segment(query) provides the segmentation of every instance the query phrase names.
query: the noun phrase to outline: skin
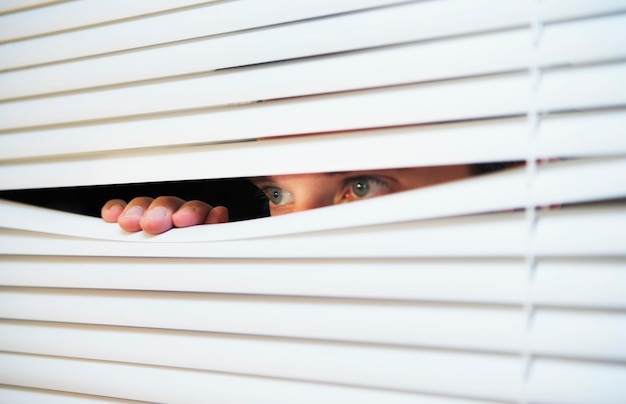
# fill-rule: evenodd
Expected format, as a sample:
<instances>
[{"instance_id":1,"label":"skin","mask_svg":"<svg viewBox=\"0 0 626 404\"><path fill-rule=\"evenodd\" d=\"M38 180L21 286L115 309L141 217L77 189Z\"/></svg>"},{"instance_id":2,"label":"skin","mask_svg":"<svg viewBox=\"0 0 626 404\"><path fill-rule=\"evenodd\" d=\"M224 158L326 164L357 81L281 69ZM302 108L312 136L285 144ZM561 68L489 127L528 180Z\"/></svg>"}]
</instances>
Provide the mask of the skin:
<instances>
[{"instance_id":1,"label":"skin","mask_svg":"<svg viewBox=\"0 0 626 404\"><path fill-rule=\"evenodd\" d=\"M464 165L381 170L357 171L330 173L285 175L257 178L250 180L269 197L270 214L274 216L360 200L428 186L465 178L470 176L469 166ZM160 234L174 227L181 228L202 224L214 224L228 222L228 211L226 207L220 206L213 207L206 203L198 200L188 201L172 196L163 196L155 199L147 197L139 197L127 202L117 199L108 201L102 208L101 215L106 222L118 223L121 228L130 232L143 231L150 234Z\"/></svg>"}]
</instances>

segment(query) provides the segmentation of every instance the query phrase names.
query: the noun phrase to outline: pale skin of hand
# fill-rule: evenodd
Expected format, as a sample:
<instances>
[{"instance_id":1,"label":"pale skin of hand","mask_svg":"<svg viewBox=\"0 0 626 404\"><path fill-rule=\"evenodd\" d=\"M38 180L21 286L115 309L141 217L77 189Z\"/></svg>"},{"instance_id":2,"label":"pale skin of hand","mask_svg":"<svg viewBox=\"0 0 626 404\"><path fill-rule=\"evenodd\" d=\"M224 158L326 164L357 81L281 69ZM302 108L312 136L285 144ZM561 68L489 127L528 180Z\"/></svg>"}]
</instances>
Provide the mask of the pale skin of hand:
<instances>
[{"instance_id":1,"label":"pale skin of hand","mask_svg":"<svg viewBox=\"0 0 626 404\"><path fill-rule=\"evenodd\" d=\"M108 201L101 210L101 215L104 221L111 223L118 223L121 228L129 232L143 231L150 234L160 234L174 227L181 228L202 224L215 224L228 222L229 217L227 208L222 206L213 207L206 203L198 200L186 201L174 196L162 196L155 199L148 197L137 197L128 202L118 199Z\"/></svg>"}]
</instances>

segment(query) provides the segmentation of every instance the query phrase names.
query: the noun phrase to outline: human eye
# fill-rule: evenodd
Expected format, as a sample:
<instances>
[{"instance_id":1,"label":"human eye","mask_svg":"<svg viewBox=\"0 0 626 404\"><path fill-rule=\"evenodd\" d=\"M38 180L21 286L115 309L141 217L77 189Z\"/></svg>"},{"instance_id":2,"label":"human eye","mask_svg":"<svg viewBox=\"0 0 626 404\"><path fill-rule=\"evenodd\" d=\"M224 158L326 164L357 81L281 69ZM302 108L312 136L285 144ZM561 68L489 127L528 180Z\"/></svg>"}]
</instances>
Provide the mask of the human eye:
<instances>
[{"instance_id":1,"label":"human eye","mask_svg":"<svg viewBox=\"0 0 626 404\"><path fill-rule=\"evenodd\" d=\"M384 195L390 192L390 188L386 181L377 177L369 176L359 176L361 177L350 178L346 181L340 202L349 202Z\"/></svg>"},{"instance_id":2,"label":"human eye","mask_svg":"<svg viewBox=\"0 0 626 404\"><path fill-rule=\"evenodd\" d=\"M268 186L263 189L263 191L267 196L271 204L275 206L281 206L286 205L293 202L293 196L290 192L275 186Z\"/></svg>"}]
</instances>

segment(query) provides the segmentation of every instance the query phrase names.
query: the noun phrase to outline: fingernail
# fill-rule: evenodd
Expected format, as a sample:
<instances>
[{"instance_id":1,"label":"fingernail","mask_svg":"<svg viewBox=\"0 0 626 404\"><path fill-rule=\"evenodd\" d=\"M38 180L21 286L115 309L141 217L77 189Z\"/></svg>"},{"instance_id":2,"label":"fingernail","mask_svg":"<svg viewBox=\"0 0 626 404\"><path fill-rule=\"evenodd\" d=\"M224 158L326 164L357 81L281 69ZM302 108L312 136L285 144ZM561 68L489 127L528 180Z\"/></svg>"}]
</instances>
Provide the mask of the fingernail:
<instances>
[{"instance_id":1,"label":"fingernail","mask_svg":"<svg viewBox=\"0 0 626 404\"><path fill-rule=\"evenodd\" d=\"M196 209L195 207L191 205L187 205L178 210L178 213L192 213L196 211Z\"/></svg>"},{"instance_id":2,"label":"fingernail","mask_svg":"<svg viewBox=\"0 0 626 404\"><path fill-rule=\"evenodd\" d=\"M167 216L167 210L163 207L156 207L151 209L147 212L146 217L152 219L159 219L163 218Z\"/></svg>"},{"instance_id":3,"label":"fingernail","mask_svg":"<svg viewBox=\"0 0 626 404\"><path fill-rule=\"evenodd\" d=\"M135 206L125 211L124 213L124 217L130 217L134 218L138 217L142 217L144 211L142 207L138 206Z\"/></svg>"}]
</instances>

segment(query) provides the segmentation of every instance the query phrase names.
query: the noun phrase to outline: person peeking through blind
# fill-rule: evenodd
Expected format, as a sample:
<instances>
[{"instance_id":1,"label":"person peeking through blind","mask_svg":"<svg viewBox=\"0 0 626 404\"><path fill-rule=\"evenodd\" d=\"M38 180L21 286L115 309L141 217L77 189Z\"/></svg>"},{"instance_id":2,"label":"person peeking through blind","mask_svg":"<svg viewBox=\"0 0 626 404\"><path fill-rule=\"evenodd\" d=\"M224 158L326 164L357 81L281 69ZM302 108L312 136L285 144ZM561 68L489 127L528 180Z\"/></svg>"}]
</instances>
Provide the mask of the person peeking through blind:
<instances>
[{"instance_id":1,"label":"person peeking through blind","mask_svg":"<svg viewBox=\"0 0 626 404\"><path fill-rule=\"evenodd\" d=\"M343 203L351 202L458 180L484 172L494 171L504 168L510 164L497 163L495 164L438 166L394 169L269 176L249 179L267 196L270 215L275 216ZM229 222L228 207L210 205L205 202L197 200L186 201L174 196L162 196L155 199L148 197L137 197L128 202L118 199L109 200L102 208L101 217L107 222L117 222L121 228L129 232L144 231L150 234L160 234L172 228L181 228L203 224L213 224Z\"/></svg>"}]
</instances>

